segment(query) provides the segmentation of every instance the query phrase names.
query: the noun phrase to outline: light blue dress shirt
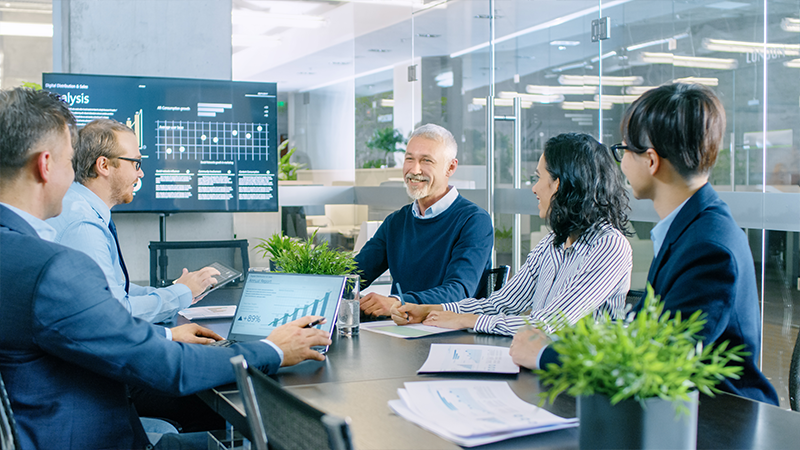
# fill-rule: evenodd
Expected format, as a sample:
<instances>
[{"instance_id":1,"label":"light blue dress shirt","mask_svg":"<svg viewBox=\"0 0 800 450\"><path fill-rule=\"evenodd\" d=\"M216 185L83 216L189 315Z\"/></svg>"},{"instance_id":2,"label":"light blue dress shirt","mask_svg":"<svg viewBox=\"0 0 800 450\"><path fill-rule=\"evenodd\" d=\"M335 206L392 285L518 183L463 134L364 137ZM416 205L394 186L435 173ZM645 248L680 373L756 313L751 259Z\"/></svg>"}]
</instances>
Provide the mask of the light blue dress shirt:
<instances>
[{"instance_id":1,"label":"light blue dress shirt","mask_svg":"<svg viewBox=\"0 0 800 450\"><path fill-rule=\"evenodd\" d=\"M1 204L17 214L31 226L41 239L48 241L53 242L56 236L56 230L46 222L20 209L5 203L0 203Z\"/></svg>"},{"instance_id":2,"label":"light blue dress shirt","mask_svg":"<svg viewBox=\"0 0 800 450\"><path fill-rule=\"evenodd\" d=\"M62 213L58 216L47 221L57 232L55 242L82 251L91 257L104 272L111 292L133 316L149 322L155 323L170 319L180 310L190 306L193 298L191 290L182 283L163 288L143 287L130 282L129 293L125 293L125 279L122 271L115 240L108 227L111 217L111 212L107 205L93 192L79 183L73 183L64 198Z\"/></svg>"},{"instance_id":3,"label":"light blue dress shirt","mask_svg":"<svg viewBox=\"0 0 800 450\"><path fill-rule=\"evenodd\" d=\"M688 198L682 203L666 217L657 223L651 231L650 235L654 248L654 256L658 256L660 249L662 246L668 231L670 227L677 215L688 200Z\"/></svg>"},{"instance_id":4,"label":"light blue dress shirt","mask_svg":"<svg viewBox=\"0 0 800 450\"><path fill-rule=\"evenodd\" d=\"M431 219L447 210L455 201L458 198L459 194L456 188L452 186L448 186L449 190L446 195L427 209L424 216L421 214L418 200L415 200L412 206L412 215L416 218L425 220L426 219Z\"/></svg>"}]
</instances>

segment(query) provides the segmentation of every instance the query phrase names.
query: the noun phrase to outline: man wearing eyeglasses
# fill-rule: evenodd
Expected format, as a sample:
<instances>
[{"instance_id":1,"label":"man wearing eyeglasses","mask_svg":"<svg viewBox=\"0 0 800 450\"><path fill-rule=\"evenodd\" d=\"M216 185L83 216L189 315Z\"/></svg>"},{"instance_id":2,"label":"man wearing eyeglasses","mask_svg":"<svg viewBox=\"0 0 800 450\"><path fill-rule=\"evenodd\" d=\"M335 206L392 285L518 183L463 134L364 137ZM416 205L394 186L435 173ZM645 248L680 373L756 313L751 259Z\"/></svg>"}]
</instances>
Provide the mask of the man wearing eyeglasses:
<instances>
[{"instance_id":1,"label":"man wearing eyeglasses","mask_svg":"<svg viewBox=\"0 0 800 450\"><path fill-rule=\"evenodd\" d=\"M192 273L183 268L183 275L171 286L159 289L131 284L118 241L115 226L111 217L111 207L132 202L135 187L144 174L141 169L141 157L136 136L131 129L114 120L98 119L89 123L81 130L73 159L75 178L63 200L62 214L46 221L57 230L56 242L84 252L94 259L104 272L112 293L134 317L154 323L170 319L180 310L190 306L195 298L217 280L212 277L220 273L210 266Z\"/></svg>"}]
</instances>

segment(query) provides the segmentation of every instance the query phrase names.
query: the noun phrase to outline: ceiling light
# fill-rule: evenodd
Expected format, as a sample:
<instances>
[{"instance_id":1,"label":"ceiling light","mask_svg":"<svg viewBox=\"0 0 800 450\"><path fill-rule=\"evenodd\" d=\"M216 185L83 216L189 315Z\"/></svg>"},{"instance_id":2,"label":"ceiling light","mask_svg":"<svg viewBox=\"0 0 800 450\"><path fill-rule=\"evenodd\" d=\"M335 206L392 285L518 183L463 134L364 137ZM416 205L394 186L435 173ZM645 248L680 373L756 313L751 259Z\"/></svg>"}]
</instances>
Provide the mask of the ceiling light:
<instances>
[{"instance_id":1,"label":"ceiling light","mask_svg":"<svg viewBox=\"0 0 800 450\"><path fill-rule=\"evenodd\" d=\"M614 56L617 54L616 51L611 51L601 56L595 57L590 60L590 62L594 63L599 61L601 59L605 59L609 57Z\"/></svg>"},{"instance_id":2,"label":"ceiling light","mask_svg":"<svg viewBox=\"0 0 800 450\"><path fill-rule=\"evenodd\" d=\"M564 101L564 96L560 94L548 94L544 95L540 94L529 94L504 91L506 92L500 92L499 97L503 99L512 99L515 97L519 97L523 101L527 101L544 104L560 103Z\"/></svg>"},{"instance_id":3,"label":"ceiling light","mask_svg":"<svg viewBox=\"0 0 800 450\"><path fill-rule=\"evenodd\" d=\"M494 98L494 106L513 106L513 99ZM473 98L472 104L477 105L486 106L486 98ZM528 109L532 107L533 102L529 101L521 100L521 108Z\"/></svg>"},{"instance_id":4,"label":"ceiling light","mask_svg":"<svg viewBox=\"0 0 800 450\"><path fill-rule=\"evenodd\" d=\"M580 45L580 41L559 40L555 40L550 42L551 47L552 46L576 46Z\"/></svg>"},{"instance_id":5,"label":"ceiling light","mask_svg":"<svg viewBox=\"0 0 800 450\"><path fill-rule=\"evenodd\" d=\"M792 68L800 68L800 59L795 59L793 60L784 62L783 64L785 67Z\"/></svg>"},{"instance_id":6,"label":"ceiling light","mask_svg":"<svg viewBox=\"0 0 800 450\"><path fill-rule=\"evenodd\" d=\"M624 88L624 93L628 95L636 95L638 96L650 90L657 88L659 86L629 86Z\"/></svg>"},{"instance_id":7,"label":"ceiling light","mask_svg":"<svg viewBox=\"0 0 800 450\"><path fill-rule=\"evenodd\" d=\"M793 55L800 55L800 44L784 44L734 41L705 38L702 43L703 47L709 50L725 52L747 53L756 52L762 53L766 50L768 53L782 56Z\"/></svg>"},{"instance_id":8,"label":"ceiling light","mask_svg":"<svg viewBox=\"0 0 800 450\"><path fill-rule=\"evenodd\" d=\"M395 104L395 100L393 99L381 99L380 101L380 105L383 107L391 107L393 108Z\"/></svg>"},{"instance_id":9,"label":"ceiling light","mask_svg":"<svg viewBox=\"0 0 800 450\"><path fill-rule=\"evenodd\" d=\"M535 85L526 85L526 92L530 94L551 95L555 94L570 95L575 95L596 94L599 89L597 86L557 86Z\"/></svg>"},{"instance_id":10,"label":"ceiling light","mask_svg":"<svg viewBox=\"0 0 800 450\"><path fill-rule=\"evenodd\" d=\"M670 53L662 53L642 52L642 61L653 64L671 64L677 67L684 67L728 70L738 68L738 60L732 59L681 56Z\"/></svg>"},{"instance_id":11,"label":"ceiling light","mask_svg":"<svg viewBox=\"0 0 800 450\"><path fill-rule=\"evenodd\" d=\"M53 25L46 23L33 23L11 22L2 21L0 24L0 35L7 36L38 37L53 37Z\"/></svg>"},{"instance_id":12,"label":"ceiling light","mask_svg":"<svg viewBox=\"0 0 800 450\"><path fill-rule=\"evenodd\" d=\"M800 19L794 18L784 18L781 22L781 27L784 31L791 32L800 32Z\"/></svg>"},{"instance_id":13,"label":"ceiling light","mask_svg":"<svg viewBox=\"0 0 800 450\"><path fill-rule=\"evenodd\" d=\"M247 10L234 9L231 15L233 24L239 26L245 26L263 30L267 27L309 28L320 28L326 26L327 22L323 17L292 14L276 14Z\"/></svg>"},{"instance_id":14,"label":"ceiling light","mask_svg":"<svg viewBox=\"0 0 800 450\"><path fill-rule=\"evenodd\" d=\"M748 4L744 3L728 1L724 1L716 3L707 5L705 6L716 9L729 10L736 9L748 6Z\"/></svg>"},{"instance_id":15,"label":"ceiling light","mask_svg":"<svg viewBox=\"0 0 800 450\"><path fill-rule=\"evenodd\" d=\"M454 83L454 75L452 71L448 71L440 74L435 77L435 81L439 87L452 87Z\"/></svg>"},{"instance_id":16,"label":"ceiling light","mask_svg":"<svg viewBox=\"0 0 800 450\"><path fill-rule=\"evenodd\" d=\"M582 68L587 66L589 64L588 63L584 61L582 62L567 65L552 69L553 72L557 73L578 68Z\"/></svg>"},{"instance_id":17,"label":"ceiling light","mask_svg":"<svg viewBox=\"0 0 800 450\"><path fill-rule=\"evenodd\" d=\"M612 103L621 104L632 103L641 96L639 95L619 95L603 94L602 99L604 103L608 102ZM597 102L601 99L599 95L594 95L594 101Z\"/></svg>"},{"instance_id":18,"label":"ceiling light","mask_svg":"<svg viewBox=\"0 0 800 450\"><path fill-rule=\"evenodd\" d=\"M580 86L587 85L591 85L596 86L600 85L600 76L578 75L560 75L558 78L559 83L563 85L576 85ZM622 86L641 85L643 82L643 77L639 76L613 77L615 76L604 76L602 79L602 84L609 86Z\"/></svg>"},{"instance_id":19,"label":"ceiling light","mask_svg":"<svg viewBox=\"0 0 800 450\"><path fill-rule=\"evenodd\" d=\"M709 86L718 86L719 82L719 78L690 77L684 77L686 78L681 78L673 80L673 82L678 83L688 83L699 84Z\"/></svg>"},{"instance_id":20,"label":"ceiling light","mask_svg":"<svg viewBox=\"0 0 800 450\"><path fill-rule=\"evenodd\" d=\"M564 101L561 105L562 109L567 110L580 110L595 109L595 110L600 108L599 102L595 101L571 102ZM602 110L608 110L613 108L613 103L605 101L603 101Z\"/></svg>"},{"instance_id":21,"label":"ceiling light","mask_svg":"<svg viewBox=\"0 0 800 450\"><path fill-rule=\"evenodd\" d=\"M633 45L626 48L627 51L633 51L649 47L666 43L670 43L670 41L676 41L687 37L690 35L688 33L684 33L668 38L651 41Z\"/></svg>"},{"instance_id":22,"label":"ceiling light","mask_svg":"<svg viewBox=\"0 0 800 450\"><path fill-rule=\"evenodd\" d=\"M234 34L232 37L232 45L235 47L275 47L281 45L281 39L275 36L257 35L248 35Z\"/></svg>"}]
</instances>

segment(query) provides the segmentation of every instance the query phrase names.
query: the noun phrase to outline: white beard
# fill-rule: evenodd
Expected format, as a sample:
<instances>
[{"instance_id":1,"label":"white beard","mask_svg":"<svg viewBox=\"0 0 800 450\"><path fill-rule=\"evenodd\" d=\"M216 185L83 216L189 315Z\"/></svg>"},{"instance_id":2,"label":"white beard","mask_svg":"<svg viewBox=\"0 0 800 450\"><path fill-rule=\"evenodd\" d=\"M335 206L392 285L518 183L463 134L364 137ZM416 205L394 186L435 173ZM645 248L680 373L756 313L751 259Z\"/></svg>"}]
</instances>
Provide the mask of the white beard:
<instances>
[{"instance_id":1,"label":"white beard","mask_svg":"<svg viewBox=\"0 0 800 450\"><path fill-rule=\"evenodd\" d=\"M426 197L429 195L430 187L430 180L426 177L420 177L420 179L424 179L426 183L422 187L414 189L410 187L408 183L410 178L415 178L411 176L405 176L405 185L408 196L414 200L418 200Z\"/></svg>"}]
</instances>

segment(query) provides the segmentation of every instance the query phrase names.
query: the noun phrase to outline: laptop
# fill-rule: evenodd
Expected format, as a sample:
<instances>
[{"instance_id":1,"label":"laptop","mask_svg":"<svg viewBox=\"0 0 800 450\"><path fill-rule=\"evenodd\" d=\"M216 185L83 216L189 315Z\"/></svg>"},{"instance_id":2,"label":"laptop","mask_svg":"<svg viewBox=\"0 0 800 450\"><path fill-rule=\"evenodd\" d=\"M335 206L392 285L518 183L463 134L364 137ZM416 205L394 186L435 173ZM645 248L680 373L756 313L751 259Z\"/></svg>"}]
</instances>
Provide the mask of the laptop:
<instances>
[{"instance_id":1,"label":"laptop","mask_svg":"<svg viewBox=\"0 0 800 450\"><path fill-rule=\"evenodd\" d=\"M227 339L210 344L214 346L228 346L232 343L264 339L277 327L307 315L325 316L326 323L315 326L332 334L338 314L339 303L342 296L345 282L345 276L294 274L268 272L249 272L245 282L240 300ZM324 354L328 351L328 346L314 348Z\"/></svg>"}]
</instances>

